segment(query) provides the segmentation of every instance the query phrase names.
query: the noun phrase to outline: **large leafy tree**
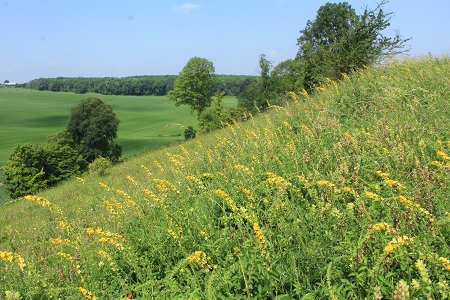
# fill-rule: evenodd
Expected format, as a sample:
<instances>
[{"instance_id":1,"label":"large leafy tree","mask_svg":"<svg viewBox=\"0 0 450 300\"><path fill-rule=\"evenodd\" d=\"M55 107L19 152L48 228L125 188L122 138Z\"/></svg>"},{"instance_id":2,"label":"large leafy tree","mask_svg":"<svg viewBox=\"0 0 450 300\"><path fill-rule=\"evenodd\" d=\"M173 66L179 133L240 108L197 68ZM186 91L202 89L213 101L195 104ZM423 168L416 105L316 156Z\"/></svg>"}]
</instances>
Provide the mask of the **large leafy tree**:
<instances>
[{"instance_id":1,"label":"large leafy tree","mask_svg":"<svg viewBox=\"0 0 450 300\"><path fill-rule=\"evenodd\" d=\"M74 148L83 156L86 161L90 163L98 157L106 157L116 162L121 156L121 147L113 142L117 136L119 121L111 106L107 104L100 99L96 98L89 98L82 100L80 104L72 109L71 116L67 126L67 130L74 144Z\"/></svg>"},{"instance_id":2,"label":"large leafy tree","mask_svg":"<svg viewBox=\"0 0 450 300\"><path fill-rule=\"evenodd\" d=\"M186 104L190 106L192 112L197 110L198 117L207 107L211 106L214 86L214 75L215 69L212 62L204 58L192 57L187 63L180 73L174 84L174 89L168 93L169 99L175 101L177 106L184 104Z\"/></svg>"},{"instance_id":3,"label":"large leafy tree","mask_svg":"<svg viewBox=\"0 0 450 300\"><path fill-rule=\"evenodd\" d=\"M365 8L364 12L359 16L347 2L335 3L328 3L318 9L316 19L308 22L298 41L299 50L297 57L305 64L305 85L310 87L321 82L326 78L341 79L343 73L348 74L355 70L378 62L385 57L405 52L405 43L410 39L404 39L397 33L392 37L385 36L383 32L389 26L392 13L386 13L383 8L387 1L383 1L374 9Z\"/></svg>"}]
</instances>

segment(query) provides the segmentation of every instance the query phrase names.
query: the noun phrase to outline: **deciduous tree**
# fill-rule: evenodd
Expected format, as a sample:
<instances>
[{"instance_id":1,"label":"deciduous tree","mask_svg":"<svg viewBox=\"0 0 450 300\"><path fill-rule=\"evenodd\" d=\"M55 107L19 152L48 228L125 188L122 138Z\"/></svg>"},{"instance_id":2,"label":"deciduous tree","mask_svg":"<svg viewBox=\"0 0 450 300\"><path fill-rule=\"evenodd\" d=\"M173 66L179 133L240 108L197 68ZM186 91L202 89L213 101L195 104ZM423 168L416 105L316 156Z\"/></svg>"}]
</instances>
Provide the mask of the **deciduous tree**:
<instances>
[{"instance_id":1,"label":"deciduous tree","mask_svg":"<svg viewBox=\"0 0 450 300\"><path fill-rule=\"evenodd\" d=\"M90 98L82 100L80 104L72 109L71 116L67 126L67 129L74 143L74 147L85 159L89 163L98 157L106 157L113 161L117 161L121 155L121 147L113 142L117 136L119 121L111 106L107 104L100 99L96 98Z\"/></svg>"},{"instance_id":2,"label":"deciduous tree","mask_svg":"<svg viewBox=\"0 0 450 300\"><path fill-rule=\"evenodd\" d=\"M392 37L385 36L383 31L389 26L392 13L386 13L383 8L387 1L382 1L374 10L366 7L362 15L358 15L355 11L347 2L335 3L329 3L319 8L315 21L308 21L298 40L299 49L297 58L304 61L306 68L305 84L310 87L321 82L326 78L341 79L343 73L348 74L355 70L379 62L382 58L405 52L405 43L410 39L404 39L397 33Z\"/></svg>"},{"instance_id":3,"label":"deciduous tree","mask_svg":"<svg viewBox=\"0 0 450 300\"><path fill-rule=\"evenodd\" d=\"M215 69L212 62L204 58L192 57L188 62L184 68L183 68L174 84L174 89L168 93L169 99L175 101L177 106L184 104L186 104L190 106L192 112L197 111L198 116L208 107L211 105L212 101L214 82L214 75Z\"/></svg>"}]
</instances>

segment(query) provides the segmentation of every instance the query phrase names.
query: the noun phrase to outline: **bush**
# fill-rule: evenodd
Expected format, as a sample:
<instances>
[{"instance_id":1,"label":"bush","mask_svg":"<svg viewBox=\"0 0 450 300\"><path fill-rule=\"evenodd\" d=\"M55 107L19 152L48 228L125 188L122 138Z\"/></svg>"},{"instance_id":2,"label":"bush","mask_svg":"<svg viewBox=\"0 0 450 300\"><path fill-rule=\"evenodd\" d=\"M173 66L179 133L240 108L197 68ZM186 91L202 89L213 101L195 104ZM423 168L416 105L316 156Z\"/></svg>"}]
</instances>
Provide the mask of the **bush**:
<instances>
[{"instance_id":1,"label":"bush","mask_svg":"<svg viewBox=\"0 0 450 300\"><path fill-rule=\"evenodd\" d=\"M100 176L108 175L113 164L112 163L110 159L103 157L97 157L93 162L89 164L88 169L90 174L94 174Z\"/></svg>"},{"instance_id":2,"label":"bush","mask_svg":"<svg viewBox=\"0 0 450 300\"><path fill-rule=\"evenodd\" d=\"M35 193L48 187L54 186L60 182L82 173L86 167L86 161L71 147L67 144L62 135L57 135L50 138L44 146L34 145L29 143L15 147L11 156L6 165L2 168L3 172L3 179L6 190L12 199Z\"/></svg>"},{"instance_id":3,"label":"bush","mask_svg":"<svg viewBox=\"0 0 450 300\"><path fill-rule=\"evenodd\" d=\"M184 136L186 140L193 139L196 137L196 130L194 130L193 126L190 126L186 127L186 128L184 132Z\"/></svg>"}]
</instances>

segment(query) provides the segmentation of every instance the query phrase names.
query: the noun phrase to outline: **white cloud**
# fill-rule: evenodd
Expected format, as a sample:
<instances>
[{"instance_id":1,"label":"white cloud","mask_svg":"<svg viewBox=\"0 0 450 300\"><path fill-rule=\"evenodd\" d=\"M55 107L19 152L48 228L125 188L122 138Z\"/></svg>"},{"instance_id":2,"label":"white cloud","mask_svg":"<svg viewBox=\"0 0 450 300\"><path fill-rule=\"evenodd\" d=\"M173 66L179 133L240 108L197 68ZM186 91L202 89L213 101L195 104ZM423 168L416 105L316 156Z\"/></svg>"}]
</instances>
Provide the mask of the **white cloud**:
<instances>
[{"instance_id":1,"label":"white cloud","mask_svg":"<svg viewBox=\"0 0 450 300\"><path fill-rule=\"evenodd\" d=\"M277 50L274 49L270 51L270 56L274 58L278 58L284 55L283 54L283 53Z\"/></svg>"},{"instance_id":2,"label":"white cloud","mask_svg":"<svg viewBox=\"0 0 450 300\"><path fill-rule=\"evenodd\" d=\"M188 14L189 13L193 10L198 8L201 6L197 4L194 4L189 2L184 4L180 6L174 6L173 9L175 12Z\"/></svg>"}]
</instances>

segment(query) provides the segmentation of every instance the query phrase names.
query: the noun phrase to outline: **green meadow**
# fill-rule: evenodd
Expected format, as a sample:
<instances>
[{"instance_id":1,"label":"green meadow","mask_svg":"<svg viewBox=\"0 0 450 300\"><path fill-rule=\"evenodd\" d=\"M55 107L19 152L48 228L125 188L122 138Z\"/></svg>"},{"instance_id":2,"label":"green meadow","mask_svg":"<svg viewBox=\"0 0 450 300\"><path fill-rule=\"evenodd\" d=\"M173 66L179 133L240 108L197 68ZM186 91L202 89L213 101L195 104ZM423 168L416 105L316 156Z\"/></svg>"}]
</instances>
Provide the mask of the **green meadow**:
<instances>
[{"instance_id":1,"label":"green meadow","mask_svg":"<svg viewBox=\"0 0 450 300\"><path fill-rule=\"evenodd\" d=\"M0 206L0 295L10 299L301 299L448 299L450 293L450 135L450 58L429 58L395 61L387 65L360 71L340 82L329 82L312 93L288 93L291 100L282 106L272 106L268 112L190 141L137 155L112 168L110 174L101 177L88 174L37 195L16 200ZM113 105L121 119L149 106L136 103L121 117L126 103Z\"/></svg>"},{"instance_id":2,"label":"green meadow","mask_svg":"<svg viewBox=\"0 0 450 300\"><path fill-rule=\"evenodd\" d=\"M44 143L47 137L65 128L71 113L71 108L79 104L80 100L90 97L98 97L112 106L120 121L117 143L123 147L123 156L127 157L145 150L156 149L173 141L183 139L184 126L192 125L196 128L196 115L189 112L189 108L184 106L177 107L164 96L114 96L94 94L80 94L31 90L27 89L0 89L0 106L2 107L0 117L0 165L5 165L14 146L28 142L39 144ZM173 126L169 124L180 124L180 126Z\"/></svg>"}]
</instances>

